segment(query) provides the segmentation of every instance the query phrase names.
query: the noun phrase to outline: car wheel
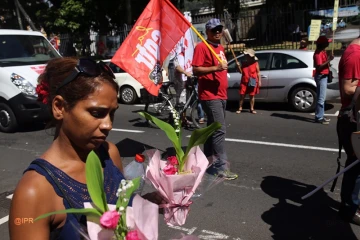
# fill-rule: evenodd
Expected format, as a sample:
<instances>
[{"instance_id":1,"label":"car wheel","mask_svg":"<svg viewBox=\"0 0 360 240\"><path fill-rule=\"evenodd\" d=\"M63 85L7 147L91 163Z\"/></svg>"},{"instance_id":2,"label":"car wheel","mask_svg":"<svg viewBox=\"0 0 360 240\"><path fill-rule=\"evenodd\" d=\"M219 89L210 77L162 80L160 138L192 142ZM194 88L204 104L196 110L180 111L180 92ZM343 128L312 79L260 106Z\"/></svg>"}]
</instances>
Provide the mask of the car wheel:
<instances>
[{"instance_id":1,"label":"car wheel","mask_svg":"<svg viewBox=\"0 0 360 240\"><path fill-rule=\"evenodd\" d=\"M120 99L122 103L127 104L133 104L137 99L137 95L135 91L132 87L129 86L125 86L120 89Z\"/></svg>"},{"instance_id":2,"label":"car wheel","mask_svg":"<svg viewBox=\"0 0 360 240\"><path fill-rule=\"evenodd\" d=\"M0 131L2 132L9 133L14 132L17 128L17 121L15 115L12 110L8 105L4 103L0 103Z\"/></svg>"},{"instance_id":3,"label":"car wheel","mask_svg":"<svg viewBox=\"0 0 360 240\"><path fill-rule=\"evenodd\" d=\"M315 110L317 96L315 91L312 88L304 86L302 87L298 87L293 90L292 91L290 95L289 102L292 107L297 111L302 112L311 112Z\"/></svg>"}]
</instances>

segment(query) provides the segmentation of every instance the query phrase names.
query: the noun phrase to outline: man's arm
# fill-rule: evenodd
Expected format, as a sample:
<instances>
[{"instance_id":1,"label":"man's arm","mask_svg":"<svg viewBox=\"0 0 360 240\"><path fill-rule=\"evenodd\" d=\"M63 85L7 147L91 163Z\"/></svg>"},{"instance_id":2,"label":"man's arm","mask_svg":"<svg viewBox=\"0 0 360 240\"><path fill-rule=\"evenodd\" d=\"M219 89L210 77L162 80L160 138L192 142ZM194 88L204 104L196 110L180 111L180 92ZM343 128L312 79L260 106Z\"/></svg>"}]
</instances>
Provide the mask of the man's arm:
<instances>
[{"instance_id":1,"label":"man's arm","mask_svg":"<svg viewBox=\"0 0 360 240\"><path fill-rule=\"evenodd\" d=\"M176 71L178 71L180 73L184 74L188 77L191 77L193 75L189 72L187 72L179 65L175 67Z\"/></svg>"},{"instance_id":2,"label":"man's arm","mask_svg":"<svg viewBox=\"0 0 360 240\"><path fill-rule=\"evenodd\" d=\"M342 88L344 89L344 93L348 96L352 96L355 92L355 90L358 84L358 80L356 79L347 79L342 81Z\"/></svg>"},{"instance_id":3,"label":"man's arm","mask_svg":"<svg viewBox=\"0 0 360 240\"><path fill-rule=\"evenodd\" d=\"M314 64L316 69L318 72L328 67L330 62L335 58L333 57L335 56L331 55L328 60L321 64L319 64L321 61L320 57L318 54L315 58Z\"/></svg>"},{"instance_id":4,"label":"man's arm","mask_svg":"<svg viewBox=\"0 0 360 240\"><path fill-rule=\"evenodd\" d=\"M227 70L228 68L227 63L225 62L221 62L223 63L220 63L216 66L205 67L199 66L193 66L193 72L195 76L200 76L219 71Z\"/></svg>"},{"instance_id":5,"label":"man's arm","mask_svg":"<svg viewBox=\"0 0 360 240\"><path fill-rule=\"evenodd\" d=\"M260 88L262 84L261 79L262 81L261 77L259 65L260 64L256 63L256 67L258 78L259 86Z\"/></svg>"}]
</instances>

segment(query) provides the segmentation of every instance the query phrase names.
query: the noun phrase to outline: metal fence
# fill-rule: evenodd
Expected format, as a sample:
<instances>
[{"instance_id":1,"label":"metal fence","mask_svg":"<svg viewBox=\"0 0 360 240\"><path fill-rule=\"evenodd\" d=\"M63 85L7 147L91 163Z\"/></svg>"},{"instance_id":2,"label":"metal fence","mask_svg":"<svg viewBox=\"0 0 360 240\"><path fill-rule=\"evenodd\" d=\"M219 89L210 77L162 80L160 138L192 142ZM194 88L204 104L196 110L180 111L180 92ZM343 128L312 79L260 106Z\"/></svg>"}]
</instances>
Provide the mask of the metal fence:
<instances>
[{"instance_id":1,"label":"metal fence","mask_svg":"<svg viewBox=\"0 0 360 240\"><path fill-rule=\"evenodd\" d=\"M90 31L90 33L78 34L72 34L66 33L60 34L60 43L59 52L64 56L88 56L98 58L111 58L115 53L125 39L128 35L132 28L132 25L128 25L124 24L123 26L114 31L107 33L99 33Z\"/></svg>"},{"instance_id":2,"label":"metal fence","mask_svg":"<svg viewBox=\"0 0 360 240\"><path fill-rule=\"evenodd\" d=\"M332 19L325 16L315 16L310 13L316 10L303 6L292 5L291 7L277 8L260 7L251 9L247 8L242 10L237 15L232 15L225 11L224 14L218 15L213 14L199 15L192 15L192 24L205 36L204 25L210 19L215 17L220 19L229 30L232 36L233 40L232 46L236 53L248 48L252 48L256 50L281 49L298 49L300 45L300 41L307 38L309 26L312 18L316 18L323 19L324 25ZM112 57L128 35L132 28L132 25L125 25L110 33L101 34L93 32L89 35L78 36L74 36L70 34L62 34L61 39L60 52L65 56L73 54L108 58ZM356 3L357 0L340 0L340 6L343 7ZM102 52L99 51L99 44L101 41L105 45L106 50ZM331 37L331 28L327 28L324 33ZM331 4L326 5L327 0L323 0L320 7L331 6ZM336 48L341 48L341 43L337 43Z\"/></svg>"},{"instance_id":3,"label":"metal fence","mask_svg":"<svg viewBox=\"0 0 360 240\"><path fill-rule=\"evenodd\" d=\"M192 16L193 24L198 26L205 25L206 21L214 17L219 18L230 32L234 41L231 45L235 51L239 52L247 48L253 48L256 50L281 49L299 49L301 39L307 40L309 26L312 19L322 19L324 27L321 32L332 38L332 28L327 26L333 21L329 16L328 10L321 10L307 9L302 7L298 10L293 7L284 9L276 8L271 9L265 8L251 9L247 9L235 15L231 15L226 12L220 15L210 14L198 16ZM345 41L335 43L335 48L340 49L345 42ZM342 1L340 3L355 4L354 0ZM353 28L359 28L359 23L353 26ZM318 15L312 15L316 10ZM340 4L341 7L347 7L343 4ZM357 8L359 8L355 5L349 5ZM339 17L339 19L348 19L344 18Z\"/></svg>"}]
</instances>

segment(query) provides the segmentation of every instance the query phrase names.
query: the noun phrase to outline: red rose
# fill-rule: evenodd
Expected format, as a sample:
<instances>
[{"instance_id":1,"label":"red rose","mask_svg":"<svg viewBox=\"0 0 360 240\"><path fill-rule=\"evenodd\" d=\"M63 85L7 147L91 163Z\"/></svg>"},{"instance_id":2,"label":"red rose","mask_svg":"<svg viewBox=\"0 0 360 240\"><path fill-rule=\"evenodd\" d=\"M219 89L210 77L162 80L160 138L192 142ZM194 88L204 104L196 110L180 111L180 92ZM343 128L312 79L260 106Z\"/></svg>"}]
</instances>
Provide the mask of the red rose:
<instances>
[{"instance_id":1,"label":"red rose","mask_svg":"<svg viewBox=\"0 0 360 240\"><path fill-rule=\"evenodd\" d=\"M49 84L46 82L42 81L41 83L37 85L36 90L37 95L38 93L38 101L40 101L46 104L48 103L49 89L50 89Z\"/></svg>"},{"instance_id":2,"label":"red rose","mask_svg":"<svg viewBox=\"0 0 360 240\"><path fill-rule=\"evenodd\" d=\"M132 230L134 231L129 231L126 236L126 240L140 240L139 238L136 230Z\"/></svg>"},{"instance_id":3,"label":"red rose","mask_svg":"<svg viewBox=\"0 0 360 240\"><path fill-rule=\"evenodd\" d=\"M177 173L177 169L174 165L170 164L167 164L163 170L166 175L175 175Z\"/></svg>"},{"instance_id":4,"label":"red rose","mask_svg":"<svg viewBox=\"0 0 360 240\"><path fill-rule=\"evenodd\" d=\"M167 158L168 163L170 163L172 165L178 165L179 164L177 159L176 156L171 156Z\"/></svg>"}]
</instances>

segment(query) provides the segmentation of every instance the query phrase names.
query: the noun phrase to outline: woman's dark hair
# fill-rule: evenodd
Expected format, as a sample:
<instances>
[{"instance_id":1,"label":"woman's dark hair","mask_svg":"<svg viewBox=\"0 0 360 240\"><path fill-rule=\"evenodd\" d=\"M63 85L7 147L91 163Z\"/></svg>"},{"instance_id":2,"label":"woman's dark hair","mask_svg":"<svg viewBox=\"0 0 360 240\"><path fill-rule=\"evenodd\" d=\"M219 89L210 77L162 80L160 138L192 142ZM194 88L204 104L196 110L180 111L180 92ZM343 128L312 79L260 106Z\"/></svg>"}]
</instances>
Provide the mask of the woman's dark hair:
<instances>
[{"instance_id":1,"label":"woman's dark hair","mask_svg":"<svg viewBox=\"0 0 360 240\"><path fill-rule=\"evenodd\" d=\"M317 43L316 45L316 49L321 51L322 50L326 49L329 45L329 43Z\"/></svg>"},{"instance_id":2,"label":"woman's dark hair","mask_svg":"<svg viewBox=\"0 0 360 240\"><path fill-rule=\"evenodd\" d=\"M118 85L111 76L104 72L100 75L96 77L90 77L80 73L74 80L62 87L56 92L57 89L64 79L70 75L77 65L78 59L70 57L64 57L50 60L47 65L43 73L39 76L37 89L38 95L38 99L49 106L51 111L52 102L56 95L62 96L66 103L66 108L69 110L73 108L80 100L86 99L88 95L92 94L101 83L109 83L118 94L119 89Z\"/></svg>"}]
</instances>

